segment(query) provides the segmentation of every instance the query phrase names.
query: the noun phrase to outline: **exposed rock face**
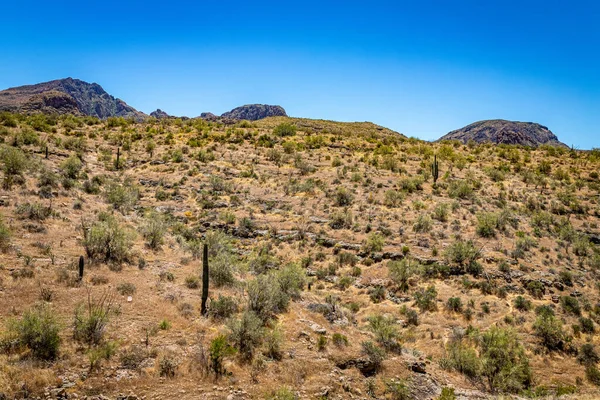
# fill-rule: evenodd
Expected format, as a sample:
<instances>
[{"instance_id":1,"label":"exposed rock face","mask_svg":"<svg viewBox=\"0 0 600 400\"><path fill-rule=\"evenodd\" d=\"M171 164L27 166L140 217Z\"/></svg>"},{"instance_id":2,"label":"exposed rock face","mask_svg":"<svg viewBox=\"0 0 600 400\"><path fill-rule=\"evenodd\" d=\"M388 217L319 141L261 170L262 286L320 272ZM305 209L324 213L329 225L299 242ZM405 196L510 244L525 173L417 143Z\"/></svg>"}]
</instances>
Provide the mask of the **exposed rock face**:
<instances>
[{"instance_id":1,"label":"exposed rock face","mask_svg":"<svg viewBox=\"0 0 600 400\"><path fill-rule=\"evenodd\" d=\"M42 93L33 95L21 106L21 110L25 112L35 112L50 113L69 114L80 115L82 114L79 109L77 103L73 97L66 93L58 91L52 90Z\"/></svg>"},{"instance_id":2,"label":"exposed rock face","mask_svg":"<svg viewBox=\"0 0 600 400\"><path fill-rule=\"evenodd\" d=\"M201 112L200 118L211 121L215 121L219 119L220 118L216 115L210 112L203 112L202 114Z\"/></svg>"},{"instance_id":3,"label":"exposed rock face","mask_svg":"<svg viewBox=\"0 0 600 400\"><path fill-rule=\"evenodd\" d=\"M236 120L245 120L254 121L269 117L278 116L287 116L285 110L280 106L256 104L246 105L234 109L221 115L222 118L228 118Z\"/></svg>"},{"instance_id":4,"label":"exposed rock face","mask_svg":"<svg viewBox=\"0 0 600 400\"><path fill-rule=\"evenodd\" d=\"M438 141L447 140L457 140L463 143L466 143L472 140L478 143L483 143L487 142L492 143L521 145L535 147L545 144L566 147L566 145L560 142L555 134L554 134L546 127L536 123L528 122L519 122L503 120L484 120L469 125L465 127L451 132L440 138Z\"/></svg>"},{"instance_id":5,"label":"exposed rock face","mask_svg":"<svg viewBox=\"0 0 600 400\"><path fill-rule=\"evenodd\" d=\"M138 111L121 100L110 95L99 85L95 83L88 83L77 79L67 78L37 84L17 87L0 91L0 111L48 112L61 114L68 113L73 113L97 117L103 119L110 117L118 117L133 118L137 120L145 119L147 115ZM62 93L66 95L57 94Z\"/></svg>"},{"instance_id":6,"label":"exposed rock face","mask_svg":"<svg viewBox=\"0 0 600 400\"><path fill-rule=\"evenodd\" d=\"M157 110L150 113L150 116L155 118L158 119L168 118L171 117L171 116L162 110L161 109L157 109Z\"/></svg>"}]
</instances>

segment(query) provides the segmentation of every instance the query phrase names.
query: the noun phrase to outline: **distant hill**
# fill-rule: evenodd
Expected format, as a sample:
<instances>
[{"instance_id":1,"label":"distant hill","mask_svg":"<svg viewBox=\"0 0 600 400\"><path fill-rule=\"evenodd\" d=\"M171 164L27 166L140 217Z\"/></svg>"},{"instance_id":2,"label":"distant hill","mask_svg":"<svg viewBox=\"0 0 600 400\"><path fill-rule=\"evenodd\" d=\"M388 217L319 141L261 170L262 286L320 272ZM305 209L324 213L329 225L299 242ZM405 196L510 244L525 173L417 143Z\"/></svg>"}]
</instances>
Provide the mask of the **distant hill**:
<instances>
[{"instance_id":1,"label":"distant hill","mask_svg":"<svg viewBox=\"0 0 600 400\"><path fill-rule=\"evenodd\" d=\"M171 116L167 113L164 111L160 109L158 109L150 113L150 116L159 119L170 118Z\"/></svg>"},{"instance_id":2,"label":"distant hill","mask_svg":"<svg viewBox=\"0 0 600 400\"><path fill-rule=\"evenodd\" d=\"M125 102L110 95L99 85L95 83L88 83L74 78L67 78L42 83L11 88L0 91L0 111L25 112L39 112L64 114L68 113L92 116L102 119L110 117L118 117L133 118L137 120L145 119L147 115L126 104Z\"/></svg>"},{"instance_id":3,"label":"distant hill","mask_svg":"<svg viewBox=\"0 0 600 400\"><path fill-rule=\"evenodd\" d=\"M521 122L502 120L486 120L473 123L462 128L451 132L438 139L438 141L449 140L457 140L465 144L471 140L477 143L489 143L521 145L535 147L546 144L550 145L567 147L564 143L560 142L555 134L550 131L547 127L536 123L528 122Z\"/></svg>"},{"instance_id":4,"label":"distant hill","mask_svg":"<svg viewBox=\"0 0 600 400\"><path fill-rule=\"evenodd\" d=\"M222 118L227 118L237 120L245 120L254 121L270 117L283 116L287 116L286 112L283 107L276 105L251 104L238 107L221 115Z\"/></svg>"}]
</instances>

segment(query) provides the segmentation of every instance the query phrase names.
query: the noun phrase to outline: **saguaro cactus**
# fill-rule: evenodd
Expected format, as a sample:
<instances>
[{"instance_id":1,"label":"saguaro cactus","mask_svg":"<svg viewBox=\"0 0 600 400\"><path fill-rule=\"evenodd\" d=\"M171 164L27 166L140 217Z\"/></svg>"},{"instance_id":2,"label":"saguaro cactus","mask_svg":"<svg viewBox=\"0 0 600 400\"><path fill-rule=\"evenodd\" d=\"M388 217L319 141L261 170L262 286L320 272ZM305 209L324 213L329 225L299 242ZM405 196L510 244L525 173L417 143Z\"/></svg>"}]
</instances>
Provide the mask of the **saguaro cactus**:
<instances>
[{"instance_id":1,"label":"saguaro cactus","mask_svg":"<svg viewBox=\"0 0 600 400\"><path fill-rule=\"evenodd\" d=\"M437 157L438 156L434 155L434 160L432 164L431 165L431 170L434 183L434 185L435 185L439 177L439 173Z\"/></svg>"},{"instance_id":2,"label":"saguaro cactus","mask_svg":"<svg viewBox=\"0 0 600 400\"><path fill-rule=\"evenodd\" d=\"M120 167L120 147L118 147L117 150L117 155L115 167L118 170Z\"/></svg>"},{"instance_id":3,"label":"saguaro cactus","mask_svg":"<svg viewBox=\"0 0 600 400\"><path fill-rule=\"evenodd\" d=\"M85 257L81 256L79 258L79 280L80 282L83 278L84 272L84 258Z\"/></svg>"},{"instance_id":4,"label":"saguaro cactus","mask_svg":"<svg viewBox=\"0 0 600 400\"><path fill-rule=\"evenodd\" d=\"M202 316L206 316L207 312L206 302L208 298L209 284L209 276L208 253L208 245L204 243L203 250L203 262L202 285L202 289L201 312Z\"/></svg>"}]
</instances>

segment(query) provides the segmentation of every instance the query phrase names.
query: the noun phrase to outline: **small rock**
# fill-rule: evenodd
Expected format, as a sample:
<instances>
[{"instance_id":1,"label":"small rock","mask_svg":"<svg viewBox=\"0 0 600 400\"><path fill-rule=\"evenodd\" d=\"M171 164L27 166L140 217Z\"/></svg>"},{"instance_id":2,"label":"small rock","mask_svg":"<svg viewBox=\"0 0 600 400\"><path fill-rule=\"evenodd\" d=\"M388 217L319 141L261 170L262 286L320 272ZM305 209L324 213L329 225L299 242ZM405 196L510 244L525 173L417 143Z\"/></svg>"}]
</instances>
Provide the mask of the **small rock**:
<instances>
[{"instance_id":1,"label":"small rock","mask_svg":"<svg viewBox=\"0 0 600 400\"><path fill-rule=\"evenodd\" d=\"M409 368L411 371L423 374L427 373L426 372L425 367L426 369L426 365L424 362L420 361L415 361L410 363Z\"/></svg>"}]
</instances>

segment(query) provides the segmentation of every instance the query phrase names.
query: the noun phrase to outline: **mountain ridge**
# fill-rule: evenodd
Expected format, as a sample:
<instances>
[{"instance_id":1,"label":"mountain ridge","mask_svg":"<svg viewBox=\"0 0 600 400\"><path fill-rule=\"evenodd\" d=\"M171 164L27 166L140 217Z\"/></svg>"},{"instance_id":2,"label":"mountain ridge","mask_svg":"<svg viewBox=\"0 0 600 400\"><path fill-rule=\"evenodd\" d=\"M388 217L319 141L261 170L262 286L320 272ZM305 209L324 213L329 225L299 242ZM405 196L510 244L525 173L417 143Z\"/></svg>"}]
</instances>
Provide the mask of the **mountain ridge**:
<instances>
[{"instance_id":1,"label":"mountain ridge","mask_svg":"<svg viewBox=\"0 0 600 400\"><path fill-rule=\"evenodd\" d=\"M90 83L69 77L35 84L13 87L0 91L0 111L23 112L41 112L62 114L67 113L74 113L74 104L76 110L83 115L93 116L102 119L110 117L118 117L133 118L139 121L148 118L146 114L135 109L120 99L109 94L98 83ZM59 102L43 101L44 95L50 92L54 92L52 96L56 100L60 98ZM57 92L66 94L60 97ZM70 104L67 108L62 106Z\"/></svg>"}]
</instances>

